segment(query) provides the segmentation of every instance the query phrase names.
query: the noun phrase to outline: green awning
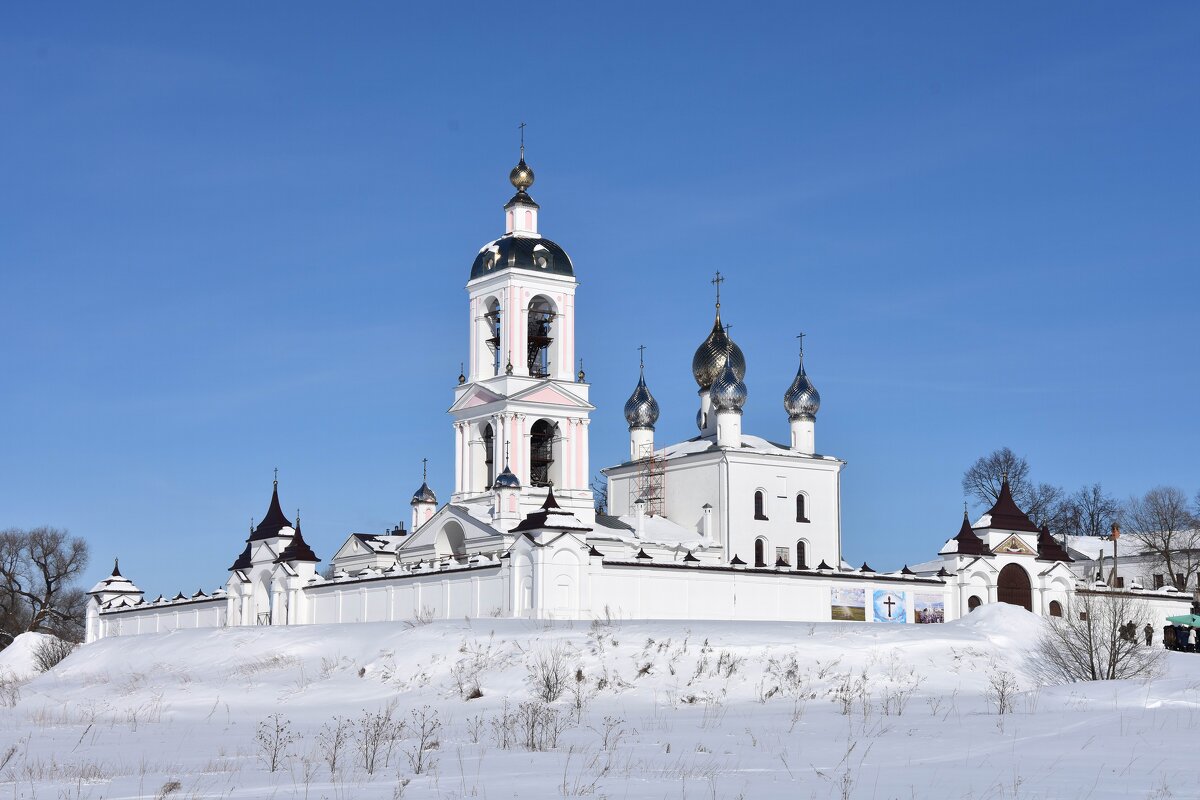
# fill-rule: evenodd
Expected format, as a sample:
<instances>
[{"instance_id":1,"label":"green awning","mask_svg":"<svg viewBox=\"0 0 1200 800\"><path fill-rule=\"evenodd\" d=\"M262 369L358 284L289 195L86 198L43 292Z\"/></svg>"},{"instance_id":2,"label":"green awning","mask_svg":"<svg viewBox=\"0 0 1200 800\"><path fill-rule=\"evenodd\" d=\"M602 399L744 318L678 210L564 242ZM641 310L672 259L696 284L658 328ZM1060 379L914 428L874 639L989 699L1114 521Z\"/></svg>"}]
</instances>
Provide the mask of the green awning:
<instances>
[{"instance_id":1,"label":"green awning","mask_svg":"<svg viewBox=\"0 0 1200 800\"><path fill-rule=\"evenodd\" d=\"M1189 614L1165 618L1167 621L1176 624L1185 625L1193 627L1200 627L1200 616Z\"/></svg>"}]
</instances>

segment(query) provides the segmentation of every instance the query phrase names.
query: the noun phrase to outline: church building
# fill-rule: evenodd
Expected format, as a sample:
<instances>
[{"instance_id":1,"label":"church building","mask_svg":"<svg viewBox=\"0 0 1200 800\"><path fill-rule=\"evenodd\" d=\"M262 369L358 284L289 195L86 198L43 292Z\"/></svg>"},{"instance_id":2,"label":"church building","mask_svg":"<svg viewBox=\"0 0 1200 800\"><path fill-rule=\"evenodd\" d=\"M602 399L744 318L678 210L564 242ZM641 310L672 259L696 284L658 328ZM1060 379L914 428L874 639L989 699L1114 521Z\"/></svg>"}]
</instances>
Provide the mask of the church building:
<instances>
[{"instance_id":1,"label":"church building","mask_svg":"<svg viewBox=\"0 0 1200 800\"><path fill-rule=\"evenodd\" d=\"M553 619L624 618L849 621L895 624L941 622L959 617L985 602L1011 602L1043 615L1063 615L1077 586L1068 554L1047 531L1036 528L1013 501L1006 482L996 505L973 526L966 518L934 562L885 574L843 562L840 486L844 462L817 447L816 420L822 401L800 351L794 381L778 388L781 443L742 429L748 359L723 325L718 272L712 328L699 333L691 371L697 386L696 435L683 442L656 443L655 426L661 413L643 365L623 410L629 435L627 460L600 470L607 480L607 509L597 514L589 455L590 387L575 357L577 268L563 247L540 233L540 208L529 193L535 179L522 154L509 177L515 192L503 207L503 234L478 248L466 283L466 359L449 410L448 448L453 447L454 485L443 504L425 479L412 497L410 528L348 535L323 575L299 525L283 513L276 480L264 519L250 531L218 590L151 600L117 569L90 591L87 639L196 627L338 623L484 616Z\"/></svg>"}]
</instances>

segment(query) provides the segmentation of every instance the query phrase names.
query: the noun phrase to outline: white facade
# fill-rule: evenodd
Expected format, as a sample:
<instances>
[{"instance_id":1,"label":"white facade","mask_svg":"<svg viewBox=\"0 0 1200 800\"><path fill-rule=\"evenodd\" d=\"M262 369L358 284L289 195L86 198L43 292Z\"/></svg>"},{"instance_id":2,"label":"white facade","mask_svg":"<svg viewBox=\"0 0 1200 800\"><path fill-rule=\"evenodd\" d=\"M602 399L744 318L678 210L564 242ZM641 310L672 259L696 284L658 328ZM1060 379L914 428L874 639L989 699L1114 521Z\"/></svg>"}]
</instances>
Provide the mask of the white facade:
<instances>
[{"instance_id":1,"label":"white facade","mask_svg":"<svg viewBox=\"0 0 1200 800\"><path fill-rule=\"evenodd\" d=\"M820 398L801 361L795 381L784 393L778 431L789 443L778 444L741 429L747 361L721 322L719 296L713 327L692 358L699 391L698 436L687 441L659 446L653 438L659 409L643 376L624 409L629 428L629 461L606 468L608 509L597 515L590 483L588 384L575 368L576 276L565 250L539 233L538 206L526 192L534 178L523 158L510 177L518 192L505 207L505 235L480 248L467 283L467 362L449 410L455 467L451 501L439 507L434 491L424 482L412 499L412 530L350 535L332 558L332 573L322 576L298 526L281 511L276 485L266 517L251 533L221 590L149 602L118 570L91 590L87 640L189 627L310 624L490 616L572 619L600 617L751 620L858 620L889 624L951 620L986 602L1015 602L1043 615L1067 613L1079 581L1066 554L1005 497L974 527L966 523L928 568L883 574L845 566L841 555L841 459L817 452L815 427ZM1188 598L1155 593L1156 607L1185 611Z\"/></svg>"}]
</instances>

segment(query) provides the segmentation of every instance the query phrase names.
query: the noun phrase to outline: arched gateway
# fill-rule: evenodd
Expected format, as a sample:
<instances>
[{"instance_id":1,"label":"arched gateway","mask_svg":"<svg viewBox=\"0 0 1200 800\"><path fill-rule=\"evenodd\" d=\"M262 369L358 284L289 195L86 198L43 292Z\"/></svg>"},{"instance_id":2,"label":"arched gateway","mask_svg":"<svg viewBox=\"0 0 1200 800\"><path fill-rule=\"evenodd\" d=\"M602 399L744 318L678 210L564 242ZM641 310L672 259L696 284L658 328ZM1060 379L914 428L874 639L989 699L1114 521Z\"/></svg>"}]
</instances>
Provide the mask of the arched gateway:
<instances>
[{"instance_id":1,"label":"arched gateway","mask_svg":"<svg viewBox=\"0 0 1200 800\"><path fill-rule=\"evenodd\" d=\"M1023 607L1028 611L1032 611L1032 593L1030 580L1027 571L1015 564L1008 564L1000 572L997 585L999 601Z\"/></svg>"}]
</instances>

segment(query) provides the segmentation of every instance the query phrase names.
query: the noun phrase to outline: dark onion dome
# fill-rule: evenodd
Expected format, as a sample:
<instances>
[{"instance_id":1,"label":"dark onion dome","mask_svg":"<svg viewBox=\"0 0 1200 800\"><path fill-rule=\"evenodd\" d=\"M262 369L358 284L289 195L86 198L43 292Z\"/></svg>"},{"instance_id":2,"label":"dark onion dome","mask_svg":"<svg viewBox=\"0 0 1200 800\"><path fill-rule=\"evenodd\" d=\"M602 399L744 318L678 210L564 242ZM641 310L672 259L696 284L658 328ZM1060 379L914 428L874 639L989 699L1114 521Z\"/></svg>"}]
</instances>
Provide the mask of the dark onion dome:
<instances>
[{"instance_id":1,"label":"dark onion dome","mask_svg":"<svg viewBox=\"0 0 1200 800\"><path fill-rule=\"evenodd\" d=\"M638 384L624 406L624 415L630 428L644 428L652 430L660 414L659 405L648 389L644 377L644 367L640 375Z\"/></svg>"},{"instance_id":2,"label":"dark onion dome","mask_svg":"<svg viewBox=\"0 0 1200 800\"><path fill-rule=\"evenodd\" d=\"M505 269L521 269L533 272L574 277L573 264L561 246L550 240L539 236L518 236L508 234L486 244L479 252L472 265L470 279L474 280Z\"/></svg>"},{"instance_id":3,"label":"dark onion dome","mask_svg":"<svg viewBox=\"0 0 1200 800\"><path fill-rule=\"evenodd\" d=\"M431 503L436 505L437 501L436 495L426 482L423 482L419 489L415 492L410 502L410 505L416 505L422 503Z\"/></svg>"},{"instance_id":4,"label":"dark onion dome","mask_svg":"<svg viewBox=\"0 0 1200 800\"><path fill-rule=\"evenodd\" d=\"M496 478L493 484L493 489L520 489L521 487L519 480L511 470L507 463L503 470Z\"/></svg>"},{"instance_id":5,"label":"dark onion dome","mask_svg":"<svg viewBox=\"0 0 1200 800\"><path fill-rule=\"evenodd\" d=\"M745 358L740 348L731 340L722 324L718 307L713 328L708 336L695 352L692 366L693 376L701 390L708 390L720 375L727 362L732 364L733 370L739 380L744 378L746 370Z\"/></svg>"},{"instance_id":6,"label":"dark onion dome","mask_svg":"<svg viewBox=\"0 0 1200 800\"><path fill-rule=\"evenodd\" d=\"M784 396L783 404L790 420L810 420L814 419L820 407L820 395L806 373L801 353L799 370L794 380Z\"/></svg>"},{"instance_id":7,"label":"dark onion dome","mask_svg":"<svg viewBox=\"0 0 1200 800\"><path fill-rule=\"evenodd\" d=\"M297 562L310 562L315 563L321 561L305 541L300 530L300 522L298 513L295 528L295 534L291 541L276 558L274 563Z\"/></svg>"},{"instance_id":8,"label":"dark onion dome","mask_svg":"<svg viewBox=\"0 0 1200 800\"><path fill-rule=\"evenodd\" d=\"M745 384L736 373L731 358L725 362L723 371L710 388L710 397L715 411L735 412L740 414L747 399L748 392Z\"/></svg>"},{"instance_id":9,"label":"dark onion dome","mask_svg":"<svg viewBox=\"0 0 1200 800\"><path fill-rule=\"evenodd\" d=\"M278 536L281 529L286 527L291 528L292 524L283 513L280 504L278 494L278 481L276 480L273 487L273 493L267 514L251 534L249 541L257 541Z\"/></svg>"},{"instance_id":10,"label":"dark onion dome","mask_svg":"<svg viewBox=\"0 0 1200 800\"><path fill-rule=\"evenodd\" d=\"M973 531L965 510L960 530L954 538L957 543L957 553L961 555L973 555L977 556L990 555L990 551L979 536Z\"/></svg>"}]
</instances>

